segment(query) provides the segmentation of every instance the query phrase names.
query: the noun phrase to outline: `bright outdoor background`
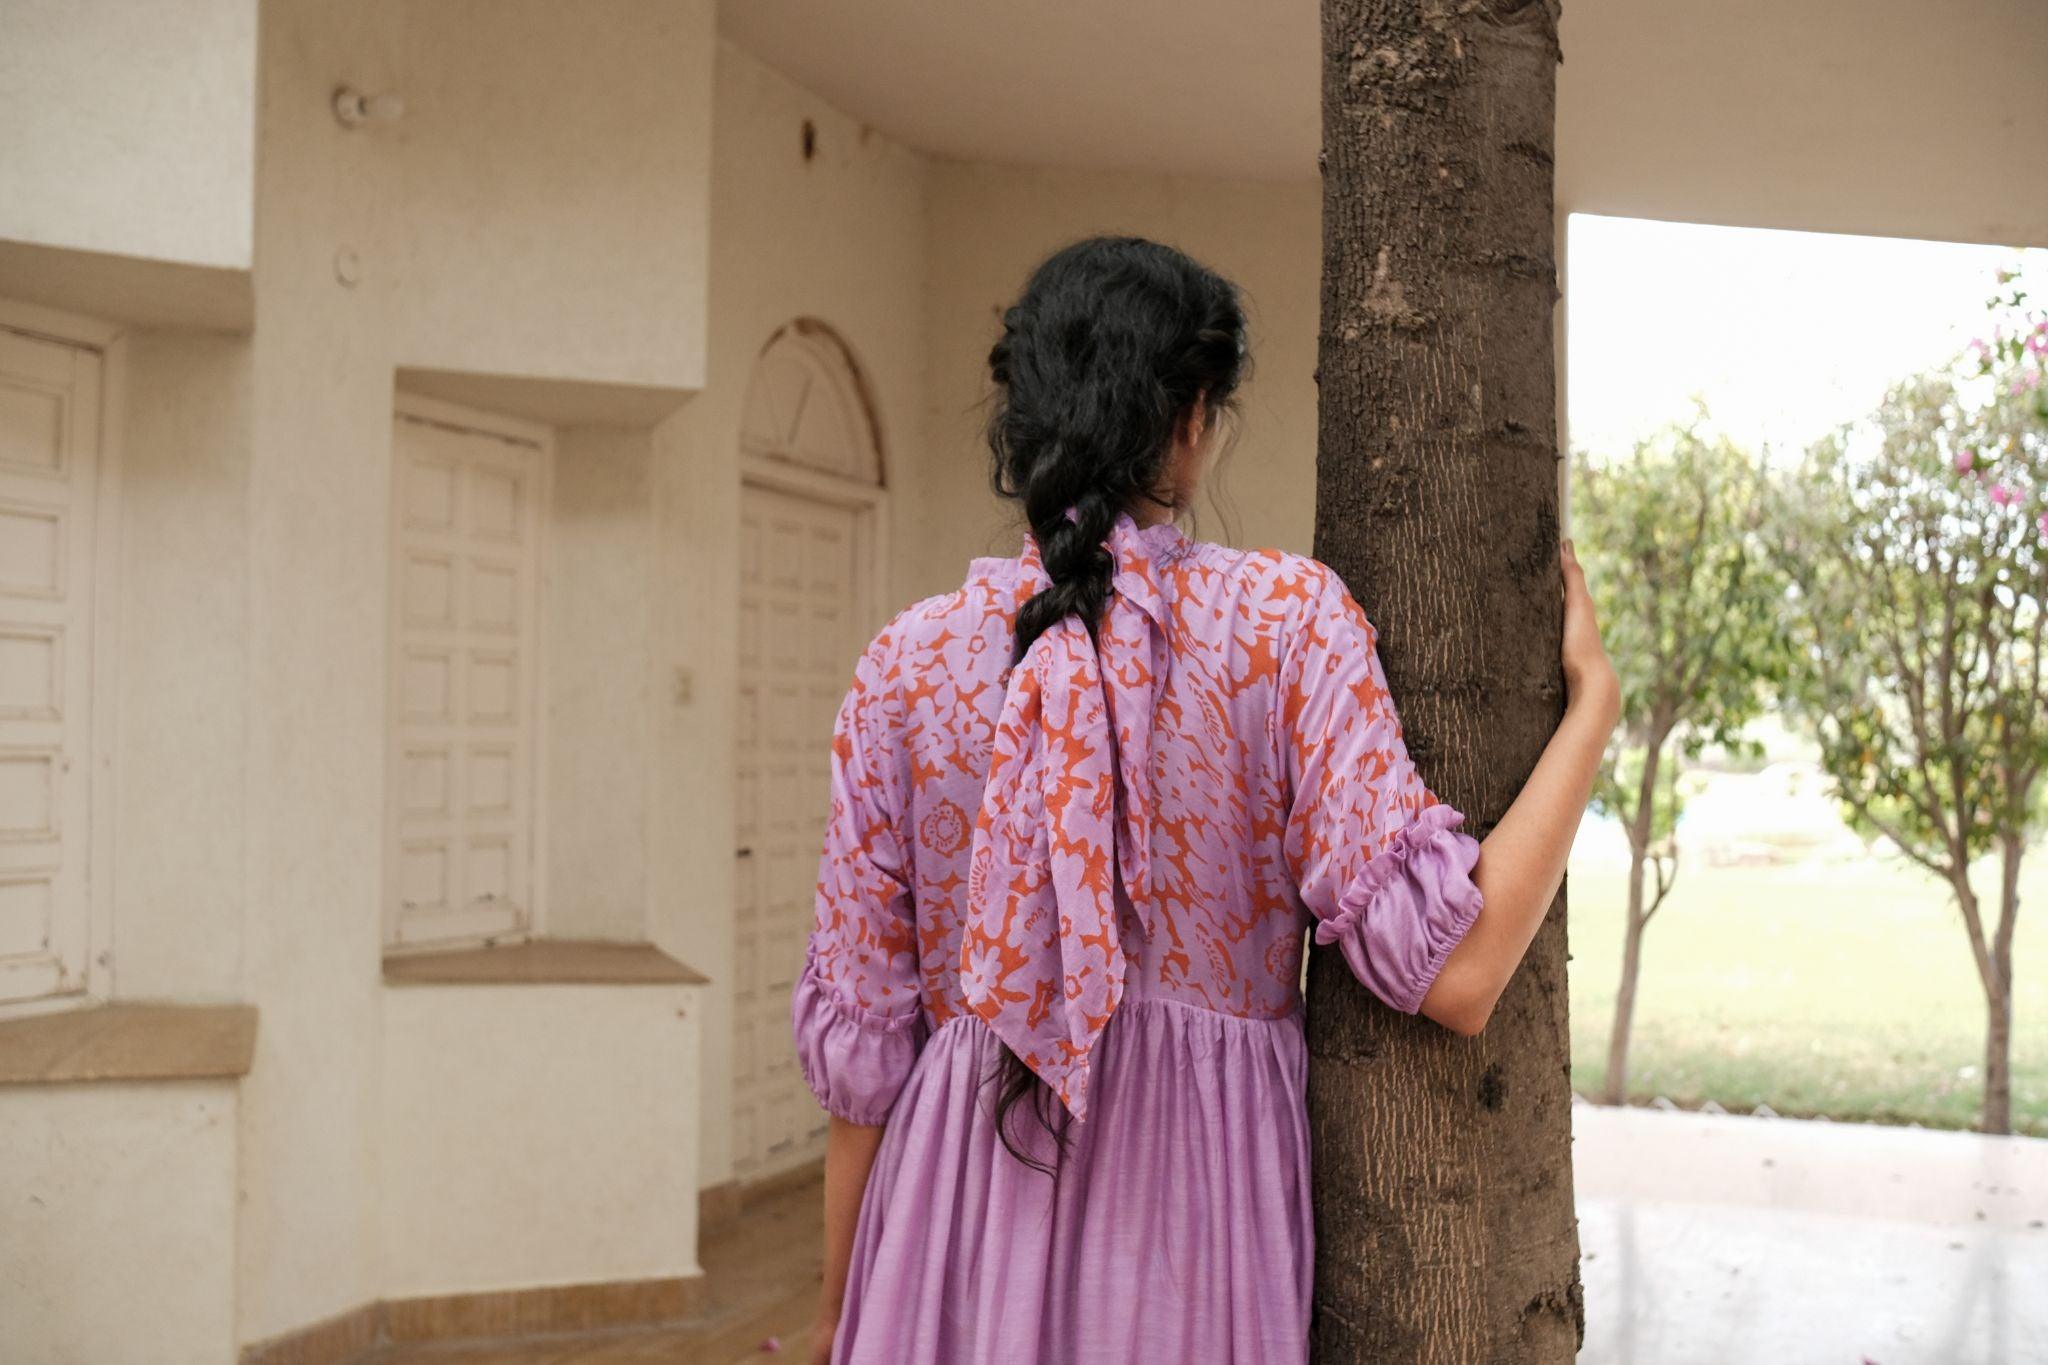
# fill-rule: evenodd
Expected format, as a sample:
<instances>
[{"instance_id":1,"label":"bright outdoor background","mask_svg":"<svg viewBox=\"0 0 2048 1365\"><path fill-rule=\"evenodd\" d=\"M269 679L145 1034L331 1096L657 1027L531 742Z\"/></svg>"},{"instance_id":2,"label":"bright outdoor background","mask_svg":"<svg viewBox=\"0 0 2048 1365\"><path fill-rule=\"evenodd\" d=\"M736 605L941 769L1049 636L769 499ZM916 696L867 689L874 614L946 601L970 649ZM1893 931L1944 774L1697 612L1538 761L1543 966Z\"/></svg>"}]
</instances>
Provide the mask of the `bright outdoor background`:
<instances>
[{"instance_id":1,"label":"bright outdoor background","mask_svg":"<svg viewBox=\"0 0 2048 1365\"><path fill-rule=\"evenodd\" d=\"M1866 843L1844 823L1810 739L1771 715L1747 728L1765 756L1733 760L1711 748L1686 770L1675 889L1646 929L1627 1087L1635 1104L1663 1096L1686 1108L1712 1102L1741 1113L1764 1103L1777 1113L1970 1128L1981 1105L1985 1000L1950 888L1878 840ZM2048 253L1954 244L1702 226L1576 215L1569 222L1570 441L1598 461L1626 458L1637 440L1705 403L1711 427L1774 462L1795 455L1839 424L1871 413L1890 384L1962 353L1981 332L2002 268L2048 296ZM1602 1086L1622 948L1629 847L1615 821L1588 816L1570 864L1574 1087L1590 1096ZM2048 1135L2048 904L2048 852L2036 843L2025 867L2014 960L2013 1131ZM1983 860L1979 894L1996 890L1995 859ZM1986 897L1987 934L1996 920L1995 897Z\"/></svg>"}]
</instances>

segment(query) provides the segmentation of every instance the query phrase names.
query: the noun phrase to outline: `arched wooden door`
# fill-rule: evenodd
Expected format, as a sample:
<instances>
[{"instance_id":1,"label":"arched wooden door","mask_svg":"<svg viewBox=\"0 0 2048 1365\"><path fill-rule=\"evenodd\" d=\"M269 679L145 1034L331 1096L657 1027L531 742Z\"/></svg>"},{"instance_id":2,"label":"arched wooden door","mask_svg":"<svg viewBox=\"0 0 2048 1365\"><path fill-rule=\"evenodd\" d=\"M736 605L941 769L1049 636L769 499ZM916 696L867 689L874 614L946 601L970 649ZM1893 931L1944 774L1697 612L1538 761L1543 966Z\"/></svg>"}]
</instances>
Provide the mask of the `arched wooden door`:
<instances>
[{"instance_id":1,"label":"arched wooden door","mask_svg":"<svg viewBox=\"0 0 2048 1365\"><path fill-rule=\"evenodd\" d=\"M742 428L736 823L738 833L732 1125L735 1178L752 1181L820 1155L826 1121L803 1084L790 1035L790 1001L814 911L815 881L827 810L831 727L859 651L879 623L883 490L882 450L865 383L848 347L824 324L803 318L780 329L762 350L750 379Z\"/></svg>"}]
</instances>

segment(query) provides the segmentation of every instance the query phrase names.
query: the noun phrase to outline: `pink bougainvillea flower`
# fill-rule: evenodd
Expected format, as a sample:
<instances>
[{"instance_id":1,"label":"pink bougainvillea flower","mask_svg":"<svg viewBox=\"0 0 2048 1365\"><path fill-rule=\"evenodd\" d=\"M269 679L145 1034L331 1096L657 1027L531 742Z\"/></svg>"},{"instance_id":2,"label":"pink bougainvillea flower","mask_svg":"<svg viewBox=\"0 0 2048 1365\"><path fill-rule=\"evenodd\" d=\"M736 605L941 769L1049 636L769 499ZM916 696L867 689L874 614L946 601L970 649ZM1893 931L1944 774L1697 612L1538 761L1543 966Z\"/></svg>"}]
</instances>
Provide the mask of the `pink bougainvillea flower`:
<instances>
[{"instance_id":1,"label":"pink bougainvillea flower","mask_svg":"<svg viewBox=\"0 0 2048 1365\"><path fill-rule=\"evenodd\" d=\"M1958 473L1969 473L1974 465L1975 451L1971 448L1962 448L1957 451L1954 458L1954 466Z\"/></svg>"},{"instance_id":2,"label":"pink bougainvillea flower","mask_svg":"<svg viewBox=\"0 0 2048 1365\"><path fill-rule=\"evenodd\" d=\"M2048 539L2048 511L2043 511L2037 518L2037 524L2044 539Z\"/></svg>"},{"instance_id":3,"label":"pink bougainvillea flower","mask_svg":"<svg viewBox=\"0 0 2048 1365\"><path fill-rule=\"evenodd\" d=\"M1989 495L1992 501L2001 505L2016 503L2019 499L2019 493L2006 485L2000 483L1993 485L1989 491Z\"/></svg>"}]
</instances>

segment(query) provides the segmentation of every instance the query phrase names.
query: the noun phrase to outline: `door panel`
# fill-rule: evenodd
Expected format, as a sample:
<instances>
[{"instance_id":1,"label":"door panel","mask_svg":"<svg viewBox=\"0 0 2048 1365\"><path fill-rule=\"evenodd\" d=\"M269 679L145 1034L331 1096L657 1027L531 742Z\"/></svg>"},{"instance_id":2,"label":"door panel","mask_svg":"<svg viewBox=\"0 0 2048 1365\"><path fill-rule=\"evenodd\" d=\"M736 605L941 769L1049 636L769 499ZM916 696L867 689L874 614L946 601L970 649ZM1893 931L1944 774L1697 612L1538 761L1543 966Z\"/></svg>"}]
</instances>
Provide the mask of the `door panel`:
<instances>
[{"instance_id":1,"label":"door panel","mask_svg":"<svg viewBox=\"0 0 2048 1365\"><path fill-rule=\"evenodd\" d=\"M737 830L733 1137L736 1176L753 1179L820 1155L826 1124L797 1067L790 1027L790 1002L813 920L816 879L828 806L832 724L865 638L859 612L869 553L862 511L749 484L743 491L736 755Z\"/></svg>"}]
</instances>

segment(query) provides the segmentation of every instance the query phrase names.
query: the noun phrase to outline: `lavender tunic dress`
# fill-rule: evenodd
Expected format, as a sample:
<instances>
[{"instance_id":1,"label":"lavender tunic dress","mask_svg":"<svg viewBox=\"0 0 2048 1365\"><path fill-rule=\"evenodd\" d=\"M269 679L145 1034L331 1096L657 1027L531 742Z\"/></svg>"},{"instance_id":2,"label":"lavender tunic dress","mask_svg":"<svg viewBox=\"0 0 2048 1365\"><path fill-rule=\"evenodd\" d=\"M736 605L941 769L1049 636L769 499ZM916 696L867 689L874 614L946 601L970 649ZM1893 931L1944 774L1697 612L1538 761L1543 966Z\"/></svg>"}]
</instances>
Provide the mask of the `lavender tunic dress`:
<instances>
[{"instance_id":1,"label":"lavender tunic dress","mask_svg":"<svg viewBox=\"0 0 2048 1365\"><path fill-rule=\"evenodd\" d=\"M866 647L837 718L815 925L792 1004L798 1054L809 1087L832 1115L886 1127L859 1216L834 1365L1291 1365L1306 1358L1313 1246L1300 981L1304 931L1338 946L1357 977L1391 1008L1411 1013L1480 910L1476 840L1420 781L1406 752L1367 619L1332 571L1315 559L1274 550L1240 551L1120 517L1112 531L1113 593L1096 638L1071 619L1042 634L1015 669L1008 667L1016 609L1048 581L1030 535L1017 558L975 558L962 588L905 608ZM993 1126L991 1077L1006 1043L1049 1083L1072 1119L1064 1158L1019 1106L1012 1139L1058 1168L1055 1179L1012 1158Z\"/></svg>"}]
</instances>

